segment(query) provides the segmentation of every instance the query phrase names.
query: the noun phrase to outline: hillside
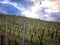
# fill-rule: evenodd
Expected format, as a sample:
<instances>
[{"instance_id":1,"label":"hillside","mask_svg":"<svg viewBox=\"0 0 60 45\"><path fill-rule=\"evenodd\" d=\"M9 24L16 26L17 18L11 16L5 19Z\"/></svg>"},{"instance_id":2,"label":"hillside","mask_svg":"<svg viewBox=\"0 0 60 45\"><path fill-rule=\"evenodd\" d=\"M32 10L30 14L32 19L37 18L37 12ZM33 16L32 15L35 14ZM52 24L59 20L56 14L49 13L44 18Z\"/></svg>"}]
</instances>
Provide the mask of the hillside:
<instances>
[{"instance_id":1,"label":"hillside","mask_svg":"<svg viewBox=\"0 0 60 45\"><path fill-rule=\"evenodd\" d=\"M55 27L55 26L60 27L60 22L50 22L50 21L43 21L43 20L39 20L39 19L28 18L26 17L26 22L27 22L27 25L31 24L30 25L35 25L37 27L38 25L42 27L46 28L53 25ZM6 17L8 21L7 22L12 24L17 24L18 25L22 23L23 25L24 17L23 16L15 16L15 15L13 16L13 15L4 15L4 14L0 14L0 19L5 21L6 20ZM59 29L60 30L60 28ZM29 23L29 24L28 24Z\"/></svg>"},{"instance_id":2,"label":"hillside","mask_svg":"<svg viewBox=\"0 0 60 45\"><path fill-rule=\"evenodd\" d=\"M51 45L52 44L52 40L51 40L51 34L53 34L53 37L56 32L57 40L54 40L55 41L55 45L57 45L58 44L58 41L57 41L60 36L60 23L59 22L48 22L48 21L43 21L38 19L28 18L26 17L26 18L21 16L15 16L15 15L14 16L13 15L4 15L4 14L0 14L0 30L6 31L6 19L7 19L7 29L8 29L7 32L14 35L19 37L22 38L23 30L24 29L24 19L26 19L25 21L26 21L26 29L25 29L25 34L24 35L25 40L28 40L33 42L40 43L41 39L43 40L43 44L49 45L48 44ZM55 38L56 38L56 37ZM49 40L49 41L48 41ZM46 42L47 41L47 42ZM47 43L48 42L48 43Z\"/></svg>"}]
</instances>

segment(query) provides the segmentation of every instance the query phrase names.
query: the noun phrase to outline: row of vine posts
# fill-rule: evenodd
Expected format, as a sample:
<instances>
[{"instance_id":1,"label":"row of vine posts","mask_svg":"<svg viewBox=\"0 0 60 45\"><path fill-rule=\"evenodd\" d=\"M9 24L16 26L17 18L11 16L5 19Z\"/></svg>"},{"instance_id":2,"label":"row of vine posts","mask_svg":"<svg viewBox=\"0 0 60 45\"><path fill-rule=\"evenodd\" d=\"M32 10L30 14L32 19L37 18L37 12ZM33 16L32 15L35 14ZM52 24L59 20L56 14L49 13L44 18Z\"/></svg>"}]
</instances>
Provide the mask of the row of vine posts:
<instances>
[{"instance_id":1,"label":"row of vine posts","mask_svg":"<svg viewBox=\"0 0 60 45\"><path fill-rule=\"evenodd\" d=\"M23 23L24 21L23 25L24 23L23 27L24 28L22 28L18 26L17 27L13 27L12 24L9 24L8 21L7 16L6 19L4 19L6 23L4 23L6 24L2 26L1 24L0 27L4 27L3 26L5 27L6 37L6 45L12 45L10 43L11 41L7 38L8 32L8 30L10 30L9 33L12 34L12 30L13 30L13 34L16 34L16 31L18 31L17 36L18 38L20 34L22 31L22 45L24 45L25 39L24 37L25 33L29 32L30 35L31 33L30 42L32 42L33 36L38 36L39 40L40 40L40 44L38 45L43 45L43 42L44 38L43 40L44 36L44 30L45 32L44 28L41 28L41 31L40 28L38 30L39 34L35 31L33 31L36 29L33 29L33 30L32 32L30 28L27 32L26 28L27 24L25 16L24 19ZM55 26L54 28L54 32L51 34L49 33L51 32L50 29L50 27L48 27L49 29L46 31L48 31L48 35L50 35L51 35L52 43L52 45L54 45L54 41L56 36L57 36L58 30ZM1 45L3 45L3 38L4 38L1 34L0 37L1 41L0 39ZM15 45L19 45L18 44L15 39ZM22 29L20 31L19 27L20 28ZM60 40L59 38L59 42L60 44ZM13 29L12 28L15 28L15 30ZM13 19L14 19L14 18L13 17ZM14 20L13 21L14 23ZM29 21L29 23L30 23L30 22ZM18 23L18 25L19 25L19 24ZM29 25L30 27L30 24ZM38 25L39 25L39 24L38 23ZM39 30L40 30L40 31L39 32ZM11 26L12 26L12 27L11 27Z\"/></svg>"}]
</instances>

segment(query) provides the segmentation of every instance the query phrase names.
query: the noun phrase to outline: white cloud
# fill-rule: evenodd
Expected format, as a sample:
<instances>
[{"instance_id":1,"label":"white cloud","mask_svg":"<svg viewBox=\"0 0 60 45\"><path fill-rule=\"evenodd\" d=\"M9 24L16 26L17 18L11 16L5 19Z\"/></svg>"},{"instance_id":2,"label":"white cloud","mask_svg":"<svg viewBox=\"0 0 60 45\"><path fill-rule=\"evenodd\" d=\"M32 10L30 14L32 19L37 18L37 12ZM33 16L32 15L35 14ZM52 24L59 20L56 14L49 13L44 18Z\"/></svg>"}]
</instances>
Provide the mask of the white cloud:
<instances>
[{"instance_id":1,"label":"white cloud","mask_svg":"<svg viewBox=\"0 0 60 45\"><path fill-rule=\"evenodd\" d=\"M30 11L26 10L23 12L22 13L23 15L27 17L34 18L38 19L39 16L36 14Z\"/></svg>"}]
</instances>

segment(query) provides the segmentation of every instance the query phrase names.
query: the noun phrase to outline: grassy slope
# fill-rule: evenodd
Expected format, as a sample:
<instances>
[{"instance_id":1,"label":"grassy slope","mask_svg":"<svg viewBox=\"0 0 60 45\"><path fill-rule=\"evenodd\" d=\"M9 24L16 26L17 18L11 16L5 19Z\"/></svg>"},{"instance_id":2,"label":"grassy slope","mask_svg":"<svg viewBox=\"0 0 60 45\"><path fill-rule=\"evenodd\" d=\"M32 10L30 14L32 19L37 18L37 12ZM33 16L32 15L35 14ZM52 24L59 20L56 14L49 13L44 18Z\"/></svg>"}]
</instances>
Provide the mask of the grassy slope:
<instances>
[{"instance_id":1,"label":"grassy slope","mask_svg":"<svg viewBox=\"0 0 60 45\"><path fill-rule=\"evenodd\" d=\"M35 36L33 36L33 40L32 38L33 42L35 42L39 43L40 39L39 41L39 38L36 36L41 34L40 33L40 30L43 30L40 28L44 28L45 32L44 30L44 35L47 35L48 34L47 29L48 31L48 27L50 27L50 30L54 31L54 26L58 25L57 26L56 29L57 27L59 31L60 29L60 23L52 22L48 22L35 19L30 18L26 18L26 23L27 21L26 27L26 31L25 38L26 40L30 40L31 35L34 34L32 35L36 34L33 32L36 31L37 35ZM11 34L13 34L17 36L18 36L18 32L19 34L19 37L23 38L22 37L22 33L23 27L24 17L17 16L13 16L1 14L0 17L0 29L4 30L5 31L6 26L5 28L6 19L5 21L6 17L8 20L8 24L9 22L8 26L9 28L8 29L8 33L9 31L9 34L11 29ZM43 42L45 42L43 43L47 45L50 44L51 45L51 41L52 41L50 37L47 37L50 39L44 38ZM29 30L31 30L31 34L29 34ZM58 43L55 39L56 45L58 44ZM39 28L39 32L38 30ZM60 36L59 34L58 36ZM21 32L19 32L19 31L20 31ZM48 43L47 44L47 42L48 42ZM39 33L39 34L38 34L38 33Z\"/></svg>"}]
</instances>

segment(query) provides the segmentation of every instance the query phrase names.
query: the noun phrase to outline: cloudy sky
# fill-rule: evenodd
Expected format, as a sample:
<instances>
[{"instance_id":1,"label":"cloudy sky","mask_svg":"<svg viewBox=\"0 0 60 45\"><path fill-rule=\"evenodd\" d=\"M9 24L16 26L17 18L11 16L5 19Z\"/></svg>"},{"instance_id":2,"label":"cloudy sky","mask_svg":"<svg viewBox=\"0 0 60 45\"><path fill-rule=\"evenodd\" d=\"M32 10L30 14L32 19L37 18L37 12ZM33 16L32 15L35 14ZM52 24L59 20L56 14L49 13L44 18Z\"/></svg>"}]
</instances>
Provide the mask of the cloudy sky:
<instances>
[{"instance_id":1,"label":"cloudy sky","mask_svg":"<svg viewBox=\"0 0 60 45\"><path fill-rule=\"evenodd\" d=\"M26 16L27 17L39 19L49 21L54 21L58 22L56 21L60 22L60 1L58 0L0 0L0 14L9 14L22 16Z\"/></svg>"}]
</instances>

